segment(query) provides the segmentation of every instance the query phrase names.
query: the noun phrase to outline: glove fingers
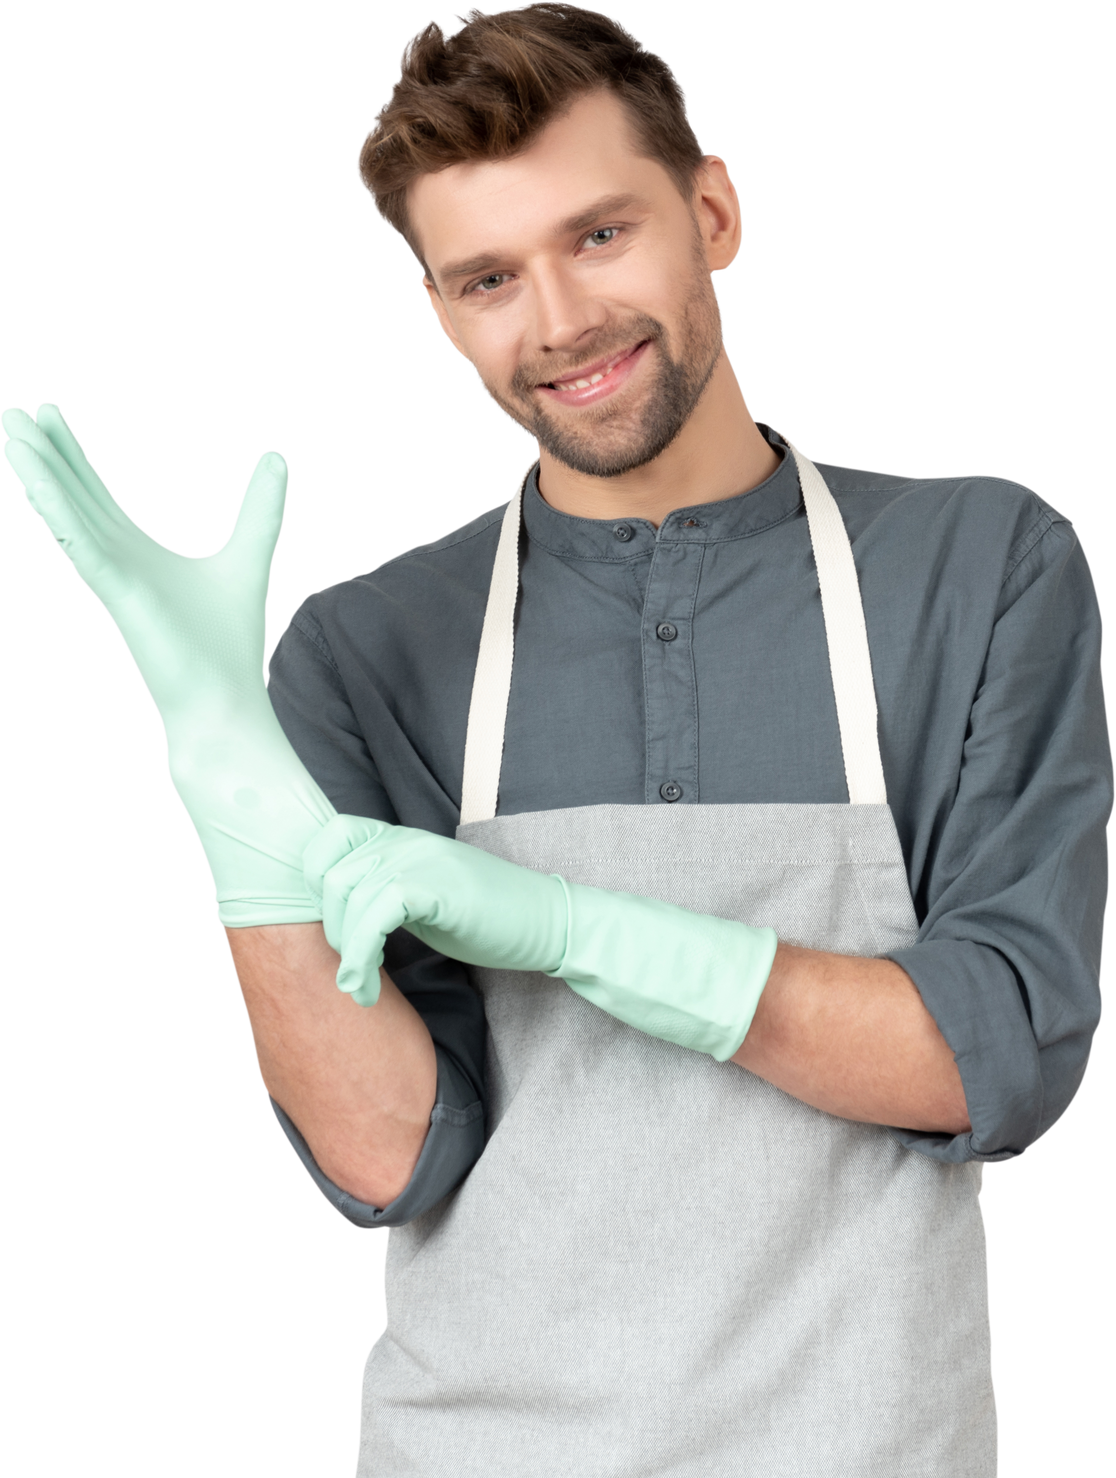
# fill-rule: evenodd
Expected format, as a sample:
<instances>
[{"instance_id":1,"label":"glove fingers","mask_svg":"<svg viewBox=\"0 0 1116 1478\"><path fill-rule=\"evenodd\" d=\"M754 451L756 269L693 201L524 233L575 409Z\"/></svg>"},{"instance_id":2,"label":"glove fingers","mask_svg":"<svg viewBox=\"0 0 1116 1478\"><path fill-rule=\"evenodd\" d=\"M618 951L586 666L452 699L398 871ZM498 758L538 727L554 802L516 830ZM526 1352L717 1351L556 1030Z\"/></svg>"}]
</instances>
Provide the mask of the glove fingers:
<instances>
[{"instance_id":1,"label":"glove fingers","mask_svg":"<svg viewBox=\"0 0 1116 1478\"><path fill-rule=\"evenodd\" d=\"M27 413L18 407L13 407L3 412L0 422L8 436L13 439L24 439L24 433L27 426L35 429L35 423Z\"/></svg>"},{"instance_id":2,"label":"glove fingers","mask_svg":"<svg viewBox=\"0 0 1116 1478\"><path fill-rule=\"evenodd\" d=\"M14 439L6 444L5 451L9 461L24 484L30 501L85 579L92 584L104 553L98 540L67 492L54 477L50 469L34 449L24 441Z\"/></svg>"},{"instance_id":3,"label":"glove fingers","mask_svg":"<svg viewBox=\"0 0 1116 1478\"><path fill-rule=\"evenodd\" d=\"M90 495L73 469L46 433L22 410L13 410L5 413L3 419L4 425L12 439L13 450L20 445L27 447L39 461L39 471L35 481L43 480L43 468L65 492L74 505L81 510L86 522L94 527L103 526L106 520L105 512ZM25 475L24 482L30 486ZM120 518L119 511L112 506Z\"/></svg>"},{"instance_id":4,"label":"glove fingers","mask_svg":"<svg viewBox=\"0 0 1116 1478\"><path fill-rule=\"evenodd\" d=\"M335 817L315 835L303 853L303 865L307 885L316 897L323 897L325 874L359 849L390 834L395 830L389 824L371 819L342 814Z\"/></svg>"},{"instance_id":5,"label":"glove fingers","mask_svg":"<svg viewBox=\"0 0 1116 1478\"><path fill-rule=\"evenodd\" d=\"M23 442L33 448L43 460L59 460L59 455L47 435L25 411L17 407L5 411L0 419L9 438Z\"/></svg>"},{"instance_id":6,"label":"glove fingers","mask_svg":"<svg viewBox=\"0 0 1116 1478\"><path fill-rule=\"evenodd\" d=\"M40 406L37 417L37 424L72 471L92 500L108 515L126 524L131 524L88 461L83 451L56 405L48 403Z\"/></svg>"},{"instance_id":7,"label":"glove fingers","mask_svg":"<svg viewBox=\"0 0 1116 1478\"><path fill-rule=\"evenodd\" d=\"M337 974L337 986L350 995L359 992L363 1004L372 1004L379 995L379 968L383 963L385 937L404 923L406 911L396 889L390 885L374 887L378 880L370 877L351 893L343 925L342 959Z\"/></svg>"},{"instance_id":8,"label":"glove fingers","mask_svg":"<svg viewBox=\"0 0 1116 1478\"><path fill-rule=\"evenodd\" d=\"M347 895L367 876L373 873L383 873L387 868L387 850L379 839L373 839L356 847L333 864L323 876L323 892L343 890Z\"/></svg>"},{"instance_id":9,"label":"glove fingers","mask_svg":"<svg viewBox=\"0 0 1116 1478\"><path fill-rule=\"evenodd\" d=\"M0 419L8 438L4 446L4 458L23 484L28 500L69 554L69 546L44 509L49 505L55 517L62 517L62 503L68 503L80 516L81 526L90 540L105 546L105 537L141 539L154 544L132 521L89 465L89 487L47 434L20 406L10 406ZM59 495L39 508L33 497L34 484L43 481L55 483ZM78 536L73 519L67 519L67 538L72 542ZM84 461L84 453L74 440L78 454Z\"/></svg>"},{"instance_id":10,"label":"glove fingers","mask_svg":"<svg viewBox=\"0 0 1116 1478\"><path fill-rule=\"evenodd\" d=\"M378 969L377 972L356 989L350 992L346 992L355 1003L364 1007L371 1007L377 1003L380 993L380 975Z\"/></svg>"},{"instance_id":11,"label":"glove fingers","mask_svg":"<svg viewBox=\"0 0 1116 1478\"><path fill-rule=\"evenodd\" d=\"M341 952L346 936L346 915L354 895L359 892L361 901L350 915L349 929L374 897L393 881L393 875L378 865L379 858L363 859L353 854L327 873L323 881L321 896L324 929L331 946Z\"/></svg>"},{"instance_id":12,"label":"glove fingers","mask_svg":"<svg viewBox=\"0 0 1116 1478\"><path fill-rule=\"evenodd\" d=\"M367 931L373 929L385 936L404 926L408 917L408 910L403 891L396 876L372 874L364 879L350 892L340 930L340 951L343 961L350 955L359 963L359 939L367 937Z\"/></svg>"}]
</instances>

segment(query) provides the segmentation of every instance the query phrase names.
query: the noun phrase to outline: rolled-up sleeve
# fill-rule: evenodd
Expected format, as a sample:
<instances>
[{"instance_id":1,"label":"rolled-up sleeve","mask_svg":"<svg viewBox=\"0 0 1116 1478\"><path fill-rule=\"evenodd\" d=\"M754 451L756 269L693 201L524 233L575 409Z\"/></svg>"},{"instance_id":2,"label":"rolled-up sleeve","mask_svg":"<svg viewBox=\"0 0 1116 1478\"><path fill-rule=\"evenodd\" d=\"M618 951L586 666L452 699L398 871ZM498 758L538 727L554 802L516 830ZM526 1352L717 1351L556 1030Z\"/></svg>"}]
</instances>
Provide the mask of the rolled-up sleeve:
<instances>
[{"instance_id":1,"label":"rolled-up sleeve","mask_svg":"<svg viewBox=\"0 0 1116 1478\"><path fill-rule=\"evenodd\" d=\"M323 1194L348 1219L360 1227L403 1225L432 1207L459 1185L485 1148L484 1065L486 1026L482 999L468 979L465 967L431 950L401 929L387 937L384 968L424 1021L434 1044L437 1063L436 1096L424 1145L410 1181L397 1198L382 1209L359 1201L324 1175L297 1126L273 1099L273 1107L291 1144ZM281 640L271 661L269 692L277 716L294 749L339 812L395 822L399 820L382 784L321 630L305 607Z\"/></svg>"},{"instance_id":2,"label":"rolled-up sleeve","mask_svg":"<svg viewBox=\"0 0 1116 1478\"><path fill-rule=\"evenodd\" d=\"M954 800L936 821L938 835L920 892L921 930L916 944L889 956L909 974L956 1057L967 1100L972 1132L952 1137L894 1130L906 1145L943 1161L1000 1160L1017 1155L1049 1128L1067 1107L1082 1079L1099 1013L1099 969L1106 872L1104 829L1111 805L1112 781L1100 678L1100 620L1089 571L1069 523L1049 515L1013 550L971 713Z\"/></svg>"},{"instance_id":3,"label":"rolled-up sleeve","mask_svg":"<svg viewBox=\"0 0 1116 1478\"><path fill-rule=\"evenodd\" d=\"M426 1139L411 1178L399 1196L382 1209L360 1201L324 1175L297 1126L274 1100L270 1100L283 1130L316 1185L336 1209L355 1225L366 1228L405 1224L432 1207L457 1186L476 1161L484 1147L484 1118L482 1102L476 1097L475 1088L452 1054L437 1050L437 1091Z\"/></svg>"}]
</instances>

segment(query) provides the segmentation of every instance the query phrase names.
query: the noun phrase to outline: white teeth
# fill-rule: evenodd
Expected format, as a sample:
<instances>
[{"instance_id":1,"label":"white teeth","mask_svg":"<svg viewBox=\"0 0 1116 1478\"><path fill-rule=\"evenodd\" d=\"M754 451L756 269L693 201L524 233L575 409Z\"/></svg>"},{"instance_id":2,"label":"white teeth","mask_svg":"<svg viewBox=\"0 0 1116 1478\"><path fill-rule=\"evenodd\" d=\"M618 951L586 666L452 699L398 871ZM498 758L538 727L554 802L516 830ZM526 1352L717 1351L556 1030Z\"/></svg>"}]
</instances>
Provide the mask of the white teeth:
<instances>
[{"instance_id":1,"label":"white teeth","mask_svg":"<svg viewBox=\"0 0 1116 1478\"><path fill-rule=\"evenodd\" d=\"M554 380L554 390L586 390L593 384L599 384L607 374L611 374L619 363L619 358L616 364L608 365L602 369L597 369L596 374L591 374L588 380Z\"/></svg>"},{"instance_id":2,"label":"white teeth","mask_svg":"<svg viewBox=\"0 0 1116 1478\"><path fill-rule=\"evenodd\" d=\"M554 388L565 390L572 389L581 389L588 388L598 383L613 370L624 356L622 355L615 360L606 365L604 369L593 373L590 377L567 381L553 381Z\"/></svg>"}]
</instances>

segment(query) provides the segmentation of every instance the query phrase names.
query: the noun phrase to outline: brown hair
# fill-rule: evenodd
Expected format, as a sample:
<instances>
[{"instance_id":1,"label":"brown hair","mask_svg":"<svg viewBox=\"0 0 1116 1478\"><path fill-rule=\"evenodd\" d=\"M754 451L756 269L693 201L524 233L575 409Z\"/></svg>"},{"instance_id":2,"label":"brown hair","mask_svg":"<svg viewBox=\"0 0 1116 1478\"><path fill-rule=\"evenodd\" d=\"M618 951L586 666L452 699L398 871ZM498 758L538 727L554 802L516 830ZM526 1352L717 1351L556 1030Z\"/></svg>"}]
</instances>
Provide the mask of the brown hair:
<instances>
[{"instance_id":1,"label":"brown hair","mask_svg":"<svg viewBox=\"0 0 1116 1478\"><path fill-rule=\"evenodd\" d=\"M542 129L578 97L597 88L608 87L626 104L642 152L664 165L687 200L703 156L686 117L682 93L667 65L608 17L568 4L549 1L489 16L474 10L463 29L448 39L433 22L410 42L403 57L402 75L360 154L360 174L382 215L400 232L422 259L407 216L406 190L413 179L463 161L505 159L526 148Z\"/></svg>"}]
</instances>

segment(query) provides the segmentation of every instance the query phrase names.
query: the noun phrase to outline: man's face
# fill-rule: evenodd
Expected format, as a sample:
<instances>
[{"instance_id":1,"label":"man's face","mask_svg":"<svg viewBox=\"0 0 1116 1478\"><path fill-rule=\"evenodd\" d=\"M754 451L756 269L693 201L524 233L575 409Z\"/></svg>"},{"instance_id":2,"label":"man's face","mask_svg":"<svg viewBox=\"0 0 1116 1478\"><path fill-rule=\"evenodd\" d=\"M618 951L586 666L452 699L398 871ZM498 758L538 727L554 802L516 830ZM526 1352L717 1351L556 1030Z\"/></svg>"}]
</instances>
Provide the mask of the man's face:
<instances>
[{"instance_id":1,"label":"man's face","mask_svg":"<svg viewBox=\"0 0 1116 1478\"><path fill-rule=\"evenodd\" d=\"M599 91L580 99L523 153L507 161L460 164L416 180L409 193L411 219L433 280L431 295L446 331L476 367L489 393L558 461L589 476L612 477L652 460L674 439L693 411L721 352L720 321L698 218L662 165L637 153L625 109L611 93Z\"/></svg>"}]
</instances>

